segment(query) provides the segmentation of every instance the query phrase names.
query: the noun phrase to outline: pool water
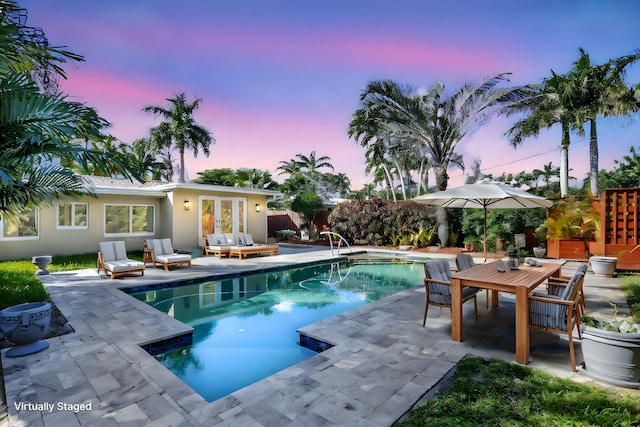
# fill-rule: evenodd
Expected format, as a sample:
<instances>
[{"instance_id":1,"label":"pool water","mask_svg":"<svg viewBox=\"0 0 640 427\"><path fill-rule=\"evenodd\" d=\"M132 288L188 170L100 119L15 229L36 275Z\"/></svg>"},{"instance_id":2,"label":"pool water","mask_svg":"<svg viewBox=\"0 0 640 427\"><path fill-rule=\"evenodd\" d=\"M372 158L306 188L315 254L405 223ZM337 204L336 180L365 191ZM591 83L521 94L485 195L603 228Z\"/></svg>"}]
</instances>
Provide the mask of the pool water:
<instances>
[{"instance_id":1,"label":"pool water","mask_svg":"<svg viewBox=\"0 0 640 427\"><path fill-rule=\"evenodd\" d=\"M211 402L312 356L318 353L299 345L297 329L363 305L408 288L422 285L424 275L422 264L407 263L361 264L352 262L330 263L219 280L131 294L135 297L194 328L192 345L155 356L157 360L207 400Z\"/></svg>"}]
</instances>

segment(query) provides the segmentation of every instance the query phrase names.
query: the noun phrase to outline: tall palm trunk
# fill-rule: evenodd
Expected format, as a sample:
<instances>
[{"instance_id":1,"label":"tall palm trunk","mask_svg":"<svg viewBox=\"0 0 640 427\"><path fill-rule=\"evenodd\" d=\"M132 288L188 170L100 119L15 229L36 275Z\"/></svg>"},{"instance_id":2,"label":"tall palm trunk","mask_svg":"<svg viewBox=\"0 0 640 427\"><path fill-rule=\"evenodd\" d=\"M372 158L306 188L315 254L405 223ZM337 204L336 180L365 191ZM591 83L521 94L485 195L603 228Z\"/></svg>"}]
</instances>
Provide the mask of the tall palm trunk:
<instances>
[{"instance_id":1,"label":"tall palm trunk","mask_svg":"<svg viewBox=\"0 0 640 427\"><path fill-rule=\"evenodd\" d=\"M562 134L561 151L560 178L561 196L564 197L568 194L568 176L569 171L568 160L568 148L570 144L570 140L569 127L563 124Z\"/></svg>"},{"instance_id":2,"label":"tall palm trunk","mask_svg":"<svg viewBox=\"0 0 640 427\"><path fill-rule=\"evenodd\" d=\"M184 154L184 150L180 150L180 168L179 183L185 183L185 167Z\"/></svg>"},{"instance_id":3,"label":"tall palm trunk","mask_svg":"<svg viewBox=\"0 0 640 427\"><path fill-rule=\"evenodd\" d=\"M397 201L394 188L393 187L393 180L391 176L390 172L385 164L382 164L383 169L385 173L387 181L387 191L391 190L392 197L394 202Z\"/></svg>"},{"instance_id":4,"label":"tall palm trunk","mask_svg":"<svg viewBox=\"0 0 640 427\"><path fill-rule=\"evenodd\" d=\"M598 172L599 153L598 152L598 143L596 125L596 120L591 118L590 123L590 189L593 196L598 196L599 187Z\"/></svg>"}]
</instances>

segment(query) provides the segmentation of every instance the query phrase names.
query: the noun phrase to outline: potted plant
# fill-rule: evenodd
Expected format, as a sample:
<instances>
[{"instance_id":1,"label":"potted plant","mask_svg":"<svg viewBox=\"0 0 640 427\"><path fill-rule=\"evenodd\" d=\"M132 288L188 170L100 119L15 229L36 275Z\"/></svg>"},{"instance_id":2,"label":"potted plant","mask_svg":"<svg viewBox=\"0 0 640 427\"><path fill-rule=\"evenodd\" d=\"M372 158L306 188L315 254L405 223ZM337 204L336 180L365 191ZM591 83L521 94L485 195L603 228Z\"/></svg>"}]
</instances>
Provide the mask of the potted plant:
<instances>
[{"instance_id":1,"label":"potted plant","mask_svg":"<svg viewBox=\"0 0 640 427\"><path fill-rule=\"evenodd\" d=\"M593 205L593 200L589 198L579 199L568 197L555 203L550 210L550 215L544 224L547 230L547 255L552 258L589 259L591 244L596 245L596 239L600 231L600 217Z\"/></svg>"},{"instance_id":2,"label":"potted plant","mask_svg":"<svg viewBox=\"0 0 640 427\"><path fill-rule=\"evenodd\" d=\"M538 258L542 258L546 255L547 233L547 225L548 224L544 223L539 226L535 229L534 235L537 241L537 246L533 247L534 256Z\"/></svg>"},{"instance_id":3,"label":"potted plant","mask_svg":"<svg viewBox=\"0 0 640 427\"><path fill-rule=\"evenodd\" d=\"M634 317L618 318L617 308L614 304L614 311L613 319L609 321L600 320L586 315L582 320L582 349L584 360L584 370L587 375L597 380L624 387L640 388L640 314L636 313Z\"/></svg>"}]
</instances>

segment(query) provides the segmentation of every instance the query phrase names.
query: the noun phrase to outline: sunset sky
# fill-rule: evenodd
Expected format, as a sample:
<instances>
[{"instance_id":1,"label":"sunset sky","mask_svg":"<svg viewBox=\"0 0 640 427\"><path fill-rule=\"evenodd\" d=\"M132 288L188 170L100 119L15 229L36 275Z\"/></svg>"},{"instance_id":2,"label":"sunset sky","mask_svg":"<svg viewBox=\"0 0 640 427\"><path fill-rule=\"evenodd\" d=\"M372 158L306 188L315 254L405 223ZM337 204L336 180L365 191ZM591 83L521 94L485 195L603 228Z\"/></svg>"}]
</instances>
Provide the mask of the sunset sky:
<instances>
[{"instance_id":1,"label":"sunset sky","mask_svg":"<svg viewBox=\"0 0 640 427\"><path fill-rule=\"evenodd\" d=\"M640 48L640 2L635 0L596 1L506 0L324 0L250 0L223 1L205 0L118 0L98 1L76 0L19 0L19 5L28 9L28 25L43 28L52 46L64 46L85 56L86 62L67 65L68 79L60 86L72 99L96 108L100 115L112 123L111 134L126 144L146 135L159 119L140 110L147 105L169 105L165 99L184 92L190 101L196 97L204 99L195 119L211 131L216 140L209 158L187 156L187 175L193 179L204 169L244 167L266 169L275 174L280 161L313 151L331 158L336 172L347 173L355 190L372 179L364 175L364 149L345 135L360 93L370 80L390 79L419 88L428 88L436 81L444 82L450 95L467 82L500 72L512 72L512 85L539 82L553 71L566 73L578 56L578 47L584 48L598 64ZM530 171L550 162L559 165L560 128L552 128L514 150L503 136L513 119L499 118L460 144L468 170L474 158L480 158L485 173ZM610 169L633 146L640 146L639 116L599 121L600 167ZM588 169L588 138L573 136L569 155L571 175L583 180ZM640 63L629 68L627 83L640 83ZM462 170L450 170L452 186L465 179Z\"/></svg>"}]
</instances>

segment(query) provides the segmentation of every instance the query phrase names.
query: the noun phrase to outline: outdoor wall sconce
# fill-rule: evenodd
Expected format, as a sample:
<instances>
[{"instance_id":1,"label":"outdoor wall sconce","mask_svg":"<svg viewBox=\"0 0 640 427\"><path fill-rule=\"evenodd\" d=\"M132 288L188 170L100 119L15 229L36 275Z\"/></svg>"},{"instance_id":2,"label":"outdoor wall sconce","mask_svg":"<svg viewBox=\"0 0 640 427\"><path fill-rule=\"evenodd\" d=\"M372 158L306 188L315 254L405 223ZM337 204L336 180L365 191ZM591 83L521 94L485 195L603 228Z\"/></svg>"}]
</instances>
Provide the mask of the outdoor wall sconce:
<instances>
[{"instance_id":1,"label":"outdoor wall sconce","mask_svg":"<svg viewBox=\"0 0 640 427\"><path fill-rule=\"evenodd\" d=\"M185 200L184 203L184 209L185 211L189 211L190 209L190 202L187 200Z\"/></svg>"},{"instance_id":2,"label":"outdoor wall sconce","mask_svg":"<svg viewBox=\"0 0 640 427\"><path fill-rule=\"evenodd\" d=\"M256 204L255 206L255 210L256 212L260 212L261 209L260 204Z\"/></svg>"}]
</instances>

